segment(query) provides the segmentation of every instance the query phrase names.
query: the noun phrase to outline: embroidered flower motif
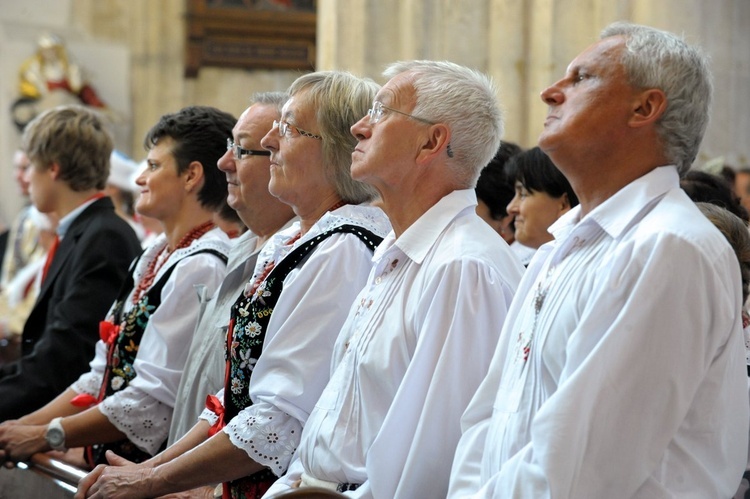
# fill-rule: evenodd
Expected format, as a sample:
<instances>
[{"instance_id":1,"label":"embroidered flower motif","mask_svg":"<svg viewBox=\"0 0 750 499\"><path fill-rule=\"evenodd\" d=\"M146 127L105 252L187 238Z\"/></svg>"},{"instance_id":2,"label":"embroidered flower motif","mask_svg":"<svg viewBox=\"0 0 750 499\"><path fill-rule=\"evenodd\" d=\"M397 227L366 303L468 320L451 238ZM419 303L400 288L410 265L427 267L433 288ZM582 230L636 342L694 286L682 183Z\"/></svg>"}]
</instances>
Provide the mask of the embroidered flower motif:
<instances>
[{"instance_id":1,"label":"embroidered flower motif","mask_svg":"<svg viewBox=\"0 0 750 499\"><path fill-rule=\"evenodd\" d=\"M258 446L258 450L262 455L273 456L279 458L289 458L293 453L296 447L296 437L293 441L287 428L281 426L273 425L269 425L269 420L262 418L266 421L255 421L253 425L259 437L256 441Z\"/></svg>"},{"instance_id":2,"label":"embroidered flower motif","mask_svg":"<svg viewBox=\"0 0 750 499\"><path fill-rule=\"evenodd\" d=\"M257 361L257 359L250 357L251 352L250 348L246 350L240 350L240 357L241 361L239 369L248 369L252 371Z\"/></svg>"},{"instance_id":3,"label":"embroidered flower motif","mask_svg":"<svg viewBox=\"0 0 750 499\"><path fill-rule=\"evenodd\" d=\"M260 300L261 303L264 304L263 297L267 297L271 295L271 292L266 290L266 287L269 283L269 279L261 283L257 289L254 296L253 295L252 300Z\"/></svg>"},{"instance_id":4,"label":"embroidered flower motif","mask_svg":"<svg viewBox=\"0 0 750 499\"><path fill-rule=\"evenodd\" d=\"M284 473L299 440L299 425L291 421L278 421L274 418L262 413L258 413L253 407L242 410L227 427L231 440L245 443L242 447L260 463L271 468L275 472Z\"/></svg>"},{"instance_id":5,"label":"embroidered flower motif","mask_svg":"<svg viewBox=\"0 0 750 499\"><path fill-rule=\"evenodd\" d=\"M122 387L125 381L124 378L120 377L121 376L117 376L112 379L111 384L112 389L117 391L118 390Z\"/></svg>"},{"instance_id":6,"label":"embroidered flower motif","mask_svg":"<svg viewBox=\"0 0 750 499\"><path fill-rule=\"evenodd\" d=\"M245 327L245 333L251 338L257 336L261 333L262 329L261 325L259 323L255 322L250 322L252 323L248 323Z\"/></svg>"},{"instance_id":7,"label":"embroidered flower motif","mask_svg":"<svg viewBox=\"0 0 750 499\"><path fill-rule=\"evenodd\" d=\"M235 340L234 340L231 345L231 356L234 360L235 359L237 358L237 347L239 346L239 342Z\"/></svg>"},{"instance_id":8,"label":"embroidered flower motif","mask_svg":"<svg viewBox=\"0 0 750 499\"><path fill-rule=\"evenodd\" d=\"M147 318L150 314L150 312L154 310L156 308L153 306L148 304L148 297L143 297L145 298L141 300L138 305L138 314L146 314Z\"/></svg>"},{"instance_id":9,"label":"embroidered flower motif","mask_svg":"<svg viewBox=\"0 0 750 499\"><path fill-rule=\"evenodd\" d=\"M279 443L281 437L280 437L279 433L273 431L271 432L270 432L265 435L266 439L266 441L269 445L273 446Z\"/></svg>"},{"instance_id":10,"label":"embroidered flower motif","mask_svg":"<svg viewBox=\"0 0 750 499\"><path fill-rule=\"evenodd\" d=\"M124 346L124 349L129 352L137 352L138 350L138 346L136 345L135 344L133 340L131 339L128 344Z\"/></svg>"},{"instance_id":11,"label":"embroidered flower motif","mask_svg":"<svg viewBox=\"0 0 750 499\"><path fill-rule=\"evenodd\" d=\"M231 390L234 394L238 394L241 393L244 387L244 385L243 381L233 377L232 382Z\"/></svg>"},{"instance_id":12,"label":"embroidered flower motif","mask_svg":"<svg viewBox=\"0 0 750 499\"><path fill-rule=\"evenodd\" d=\"M248 308L247 304L244 308L242 307L238 307L238 311L240 316L242 317L246 317L249 315Z\"/></svg>"}]
</instances>

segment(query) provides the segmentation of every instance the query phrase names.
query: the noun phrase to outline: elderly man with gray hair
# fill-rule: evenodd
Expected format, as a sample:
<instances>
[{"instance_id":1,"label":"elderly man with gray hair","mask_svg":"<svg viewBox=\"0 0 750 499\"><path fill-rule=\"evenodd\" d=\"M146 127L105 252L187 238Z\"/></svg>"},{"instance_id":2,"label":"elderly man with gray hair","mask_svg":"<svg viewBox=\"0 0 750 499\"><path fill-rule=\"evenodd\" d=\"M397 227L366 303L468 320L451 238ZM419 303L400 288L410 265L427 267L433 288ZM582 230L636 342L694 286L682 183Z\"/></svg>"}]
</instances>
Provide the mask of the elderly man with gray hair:
<instances>
[{"instance_id":1,"label":"elderly man with gray hair","mask_svg":"<svg viewBox=\"0 0 750 499\"><path fill-rule=\"evenodd\" d=\"M494 87L485 75L450 62L412 61L393 64L384 74L391 78L378 93L369 112L350 129L359 142L353 154L352 177L374 186L394 229L377 249L368 283L356 299L335 346L331 378L309 418L290 469L264 497L294 486L328 488L358 497L414 499L446 497L451 460L460 435L459 418L488 367L505 315L523 270L504 240L475 213L477 201L473 188L482 168L498 149L502 133L502 121Z\"/></svg>"},{"instance_id":2,"label":"elderly man with gray hair","mask_svg":"<svg viewBox=\"0 0 750 499\"><path fill-rule=\"evenodd\" d=\"M555 240L542 246L527 270L508 318L489 373L463 418L463 436L457 451L451 479L450 498L603 498L730 497L735 493L747 461L748 405L742 326L742 294L738 262L730 245L680 188L679 173L688 170L696 155L708 120L711 85L705 57L674 35L645 26L617 23L605 29L600 40L575 57L564 77L540 94L550 108L538 143L568 179L581 202L549 228Z\"/></svg>"}]
</instances>

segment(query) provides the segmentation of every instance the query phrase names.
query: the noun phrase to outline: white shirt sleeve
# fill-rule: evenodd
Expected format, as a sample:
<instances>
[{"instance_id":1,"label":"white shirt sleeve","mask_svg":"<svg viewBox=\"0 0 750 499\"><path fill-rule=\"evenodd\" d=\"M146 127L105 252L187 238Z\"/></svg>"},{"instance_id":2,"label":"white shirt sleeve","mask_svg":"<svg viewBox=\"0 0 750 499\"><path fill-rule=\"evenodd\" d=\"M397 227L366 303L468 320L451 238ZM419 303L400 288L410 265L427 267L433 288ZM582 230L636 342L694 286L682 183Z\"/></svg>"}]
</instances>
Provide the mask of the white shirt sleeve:
<instances>
[{"instance_id":1,"label":"white shirt sleeve","mask_svg":"<svg viewBox=\"0 0 750 499\"><path fill-rule=\"evenodd\" d=\"M95 357L90 363L90 371L83 374L69 387L79 394L87 394L94 397L98 397L106 365L107 347L103 341L99 340L95 346Z\"/></svg>"},{"instance_id":2,"label":"white shirt sleeve","mask_svg":"<svg viewBox=\"0 0 750 499\"><path fill-rule=\"evenodd\" d=\"M275 481L262 497L262 499L273 499L277 495L282 493L291 491L294 483L299 480L304 471L304 467L297 453L295 453L292 457L286 472Z\"/></svg>"},{"instance_id":3,"label":"white shirt sleeve","mask_svg":"<svg viewBox=\"0 0 750 499\"><path fill-rule=\"evenodd\" d=\"M199 419L206 420L212 427L219 420L219 416L213 411L206 406L200 415L199 414ZM221 388L215 396L223 405L224 403L224 388Z\"/></svg>"},{"instance_id":4,"label":"white shirt sleeve","mask_svg":"<svg viewBox=\"0 0 750 499\"><path fill-rule=\"evenodd\" d=\"M421 316L416 318L418 338L413 356L381 428L367 453L366 465L368 481L355 491L347 494L353 497L437 497L444 494L452 456L460 436L460 417L487 371L495 347L514 292L503 280L495 269L483 263L468 259L454 262L435 274L420 295L418 309ZM424 466L430 455L439 461L432 466ZM431 475L437 472L444 476L438 479Z\"/></svg>"},{"instance_id":5,"label":"white shirt sleeve","mask_svg":"<svg viewBox=\"0 0 750 499\"><path fill-rule=\"evenodd\" d=\"M507 332L503 332L500 337L486 376L481 383L461 418L461 428L462 434L455 452L450 481L450 487L448 497L462 497L478 490L481 486L481 464L488 430L493 412L493 405L497 395L504 362L506 357L505 353L517 340ZM518 307L520 302L526 294L538 273L541 265L541 260L535 260L527 269L516 293L514 306Z\"/></svg>"},{"instance_id":6,"label":"white shirt sleeve","mask_svg":"<svg viewBox=\"0 0 750 499\"><path fill-rule=\"evenodd\" d=\"M450 481L449 497L462 497L470 492L478 490L481 486L481 465L483 452L492 415L493 405L498 389L503 361L505 357L496 353L493 357L487 375L480 385L468 406L461 419L461 426L462 434L454 454L454 459ZM496 352L501 351L501 344L497 345ZM506 338L502 336L499 342L503 342Z\"/></svg>"},{"instance_id":7,"label":"white shirt sleeve","mask_svg":"<svg viewBox=\"0 0 750 499\"><path fill-rule=\"evenodd\" d=\"M544 402L531 422L531 441L505 463L473 494L466 489L450 497L494 498L517 497L543 498L548 497L658 497L669 495L649 478L652 473L668 473L667 468L653 471L662 462L679 429L683 433L674 452L678 461L692 462L691 453L714 453L701 461L721 463L738 462L738 469L703 470L706 476L697 478L707 484L731 483L734 472L739 482L744 456L722 455L733 448L731 432L700 435L683 427L691 414L705 410L705 415L693 416L693 422L713 417L732 419L733 429L748 423L747 401L741 400L733 407L721 407L717 402L720 393L746 381L730 374L742 371L744 360L740 334L739 283L728 277L730 269L737 269L727 252L708 258L683 240L669 237L650 248L629 248L611 264L612 274L600 280L607 283L586 306L562 353L564 364L557 390ZM718 492L710 497L730 497L734 491ZM707 437L713 446L704 445Z\"/></svg>"},{"instance_id":8,"label":"white shirt sleeve","mask_svg":"<svg viewBox=\"0 0 750 499\"><path fill-rule=\"evenodd\" d=\"M220 284L225 272L225 264L213 254L200 253L185 257L178 263L161 292L161 304L150 317L142 338L133 367L137 375L126 388L105 399L99 406L100 410L118 430L122 431L135 444L147 452L154 454L168 435L176 393L199 313L198 297L193 285L204 284L212 294Z\"/></svg>"},{"instance_id":9,"label":"white shirt sleeve","mask_svg":"<svg viewBox=\"0 0 750 499\"><path fill-rule=\"evenodd\" d=\"M302 427L328 380L333 345L353 301L365 283L372 264L372 254L356 236L349 234L334 234L320 244L300 269L295 269L288 275L268 326L262 354L256 365L248 388L254 404L234 417L224 429L234 445L244 450L254 461L269 467L278 477L284 473L298 444Z\"/></svg>"}]
</instances>

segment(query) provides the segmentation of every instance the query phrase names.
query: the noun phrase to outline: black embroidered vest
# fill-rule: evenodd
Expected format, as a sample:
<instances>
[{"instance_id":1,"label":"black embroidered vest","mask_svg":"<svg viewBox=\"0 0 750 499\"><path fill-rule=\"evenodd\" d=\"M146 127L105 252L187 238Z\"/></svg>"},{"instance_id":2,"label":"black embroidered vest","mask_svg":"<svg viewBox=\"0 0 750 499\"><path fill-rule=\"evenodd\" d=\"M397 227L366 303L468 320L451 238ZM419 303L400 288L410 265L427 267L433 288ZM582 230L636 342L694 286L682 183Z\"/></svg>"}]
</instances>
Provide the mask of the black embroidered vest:
<instances>
[{"instance_id":1,"label":"black embroidered vest","mask_svg":"<svg viewBox=\"0 0 750 499\"><path fill-rule=\"evenodd\" d=\"M247 297L242 293L232 307L225 349L225 359L227 363L227 375L224 394L224 421L228 422L242 410L253 405L248 389L255 363L262 353L266 330L279 297L283 290L283 283L290 272L294 269L324 240L337 233L350 233L356 235L371 252L380 244L382 238L367 230L355 225L342 225L322 233L297 247L279 262L268 275L265 281L254 295ZM224 499L259 499L277 478L270 469L266 468L252 475L224 484Z\"/></svg>"},{"instance_id":2,"label":"black embroidered vest","mask_svg":"<svg viewBox=\"0 0 750 499\"><path fill-rule=\"evenodd\" d=\"M151 316L158 308L161 303L161 293L176 266L182 259L173 262L157 282L153 284L127 314L123 313L125 303L134 287L133 271L141 257L133 262L113 308L113 318L112 323L120 326L118 335L108 346L107 362L99 395L99 402L126 388L137 375L133 367L142 338ZM112 450L118 455L138 464L153 456L140 449L127 438L116 442L105 444L96 444L86 448L85 455L89 465L108 464L105 455L106 450ZM211 253L226 263L227 256L214 249L204 249L190 253L183 258L202 253ZM166 447L166 439L160 445L159 452Z\"/></svg>"}]
</instances>

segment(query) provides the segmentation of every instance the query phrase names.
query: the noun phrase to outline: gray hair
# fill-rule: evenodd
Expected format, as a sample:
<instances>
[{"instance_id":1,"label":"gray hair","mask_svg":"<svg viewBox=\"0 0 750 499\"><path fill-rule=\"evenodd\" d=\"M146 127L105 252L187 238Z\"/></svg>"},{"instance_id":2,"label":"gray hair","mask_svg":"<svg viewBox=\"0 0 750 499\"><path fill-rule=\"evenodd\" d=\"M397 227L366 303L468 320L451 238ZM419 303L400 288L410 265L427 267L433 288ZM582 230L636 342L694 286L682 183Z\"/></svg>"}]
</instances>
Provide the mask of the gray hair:
<instances>
[{"instance_id":1,"label":"gray hair","mask_svg":"<svg viewBox=\"0 0 750 499\"><path fill-rule=\"evenodd\" d=\"M304 91L313 106L322 141L325 174L343 201L358 204L374 199L377 193L373 187L351 179L351 156L358 141L350 132L351 126L365 116L374 99L379 87L374 81L357 77L345 71L321 71L303 75L295 80L289 88L289 95L293 96Z\"/></svg>"},{"instance_id":2,"label":"gray hair","mask_svg":"<svg viewBox=\"0 0 750 499\"><path fill-rule=\"evenodd\" d=\"M499 106L496 87L491 79L482 73L447 61L416 60L412 61L399 61L388 66L383 74L390 79L399 74L409 72L416 95L416 105L412 114L431 121L448 125L451 131L450 145L453 155L447 164L461 188L473 188L482 170L499 148L503 132L503 116Z\"/></svg>"},{"instance_id":3,"label":"gray hair","mask_svg":"<svg viewBox=\"0 0 750 499\"><path fill-rule=\"evenodd\" d=\"M624 36L626 47L621 61L628 76L630 85L640 89L657 88L664 92L667 99L667 107L657 124L657 132L663 144L664 153L670 162L676 165L681 175L687 171L695 159L708 123L712 91L711 76L706 58L697 47L691 47L677 35L649 27L616 21L601 32L601 39L616 36Z\"/></svg>"},{"instance_id":4,"label":"gray hair","mask_svg":"<svg viewBox=\"0 0 750 499\"><path fill-rule=\"evenodd\" d=\"M250 99L250 105L256 104L267 105L275 107L280 115L284 105L290 96L285 92L257 92L252 95Z\"/></svg>"}]
</instances>

